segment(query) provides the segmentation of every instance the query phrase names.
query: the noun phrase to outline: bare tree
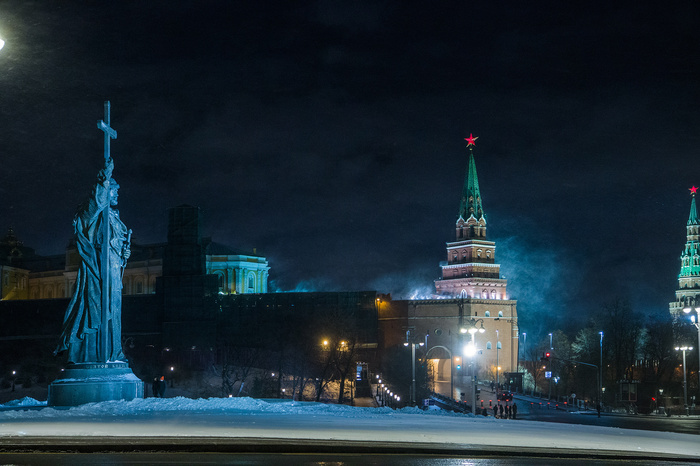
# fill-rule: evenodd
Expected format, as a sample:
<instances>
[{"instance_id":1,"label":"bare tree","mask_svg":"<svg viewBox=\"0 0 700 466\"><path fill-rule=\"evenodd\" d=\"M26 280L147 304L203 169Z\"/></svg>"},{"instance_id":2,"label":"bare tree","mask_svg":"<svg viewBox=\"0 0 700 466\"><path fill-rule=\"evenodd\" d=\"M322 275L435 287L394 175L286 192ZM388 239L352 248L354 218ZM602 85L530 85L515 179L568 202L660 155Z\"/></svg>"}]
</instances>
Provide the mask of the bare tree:
<instances>
[{"instance_id":1,"label":"bare tree","mask_svg":"<svg viewBox=\"0 0 700 466\"><path fill-rule=\"evenodd\" d=\"M222 396L234 395L235 384L240 382L239 388L235 392L235 396L241 396L246 382L253 369L259 367L261 360L261 350L257 348L241 347L227 345L222 348L221 364L218 372L221 374L222 384Z\"/></svg>"},{"instance_id":2,"label":"bare tree","mask_svg":"<svg viewBox=\"0 0 700 466\"><path fill-rule=\"evenodd\" d=\"M628 303L619 299L605 305L601 313L600 322L604 328L604 355L606 360L611 362L611 376L613 380L632 379L634 375L632 372L641 348L642 324L640 316L632 310Z\"/></svg>"},{"instance_id":3,"label":"bare tree","mask_svg":"<svg viewBox=\"0 0 700 466\"><path fill-rule=\"evenodd\" d=\"M657 385L662 382L668 382L672 376L676 366L677 358L674 349L675 345L674 340L674 328L673 319L667 312L662 319L658 317L648 320L644 330L642 347L643 357L643 365L648 379Z\"/></svg>"}]
</instances>

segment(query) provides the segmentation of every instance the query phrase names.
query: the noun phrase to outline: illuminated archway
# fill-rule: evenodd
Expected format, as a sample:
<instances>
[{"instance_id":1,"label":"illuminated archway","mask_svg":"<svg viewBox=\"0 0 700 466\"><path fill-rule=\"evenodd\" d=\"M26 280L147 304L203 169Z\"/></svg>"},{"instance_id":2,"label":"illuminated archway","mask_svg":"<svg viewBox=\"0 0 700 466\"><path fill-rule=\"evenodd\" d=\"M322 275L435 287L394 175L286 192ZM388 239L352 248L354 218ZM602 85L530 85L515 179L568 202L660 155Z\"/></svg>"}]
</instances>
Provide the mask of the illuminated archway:
<instances>
[{"instance_id":1,"label":"illuminated archway","mask_svg":"<svg viewBox=\"0 0 700 466\"><path fill-rule=\"evenodd\" d=\"M435 392L453 398L453 365L452 352L448 347L438 345L427 350L426 355L426 365L428 368L429 382Z\"/></svg>"}]
</instances>

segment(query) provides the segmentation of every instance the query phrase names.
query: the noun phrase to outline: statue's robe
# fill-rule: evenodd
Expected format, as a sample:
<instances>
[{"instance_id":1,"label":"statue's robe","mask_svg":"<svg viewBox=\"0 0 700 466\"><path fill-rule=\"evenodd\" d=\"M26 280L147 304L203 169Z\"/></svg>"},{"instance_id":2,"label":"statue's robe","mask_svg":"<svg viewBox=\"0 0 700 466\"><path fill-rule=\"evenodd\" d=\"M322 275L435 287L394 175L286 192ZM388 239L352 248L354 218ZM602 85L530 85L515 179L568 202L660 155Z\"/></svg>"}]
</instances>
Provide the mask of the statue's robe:
<instances>
[{"instance_id":1,"label":"statue's robe","mask_svg":"<svg viewBox=\"0 0 700 466\"><path fill-rule=\"evenodd\" d=\"M102 211L110 205L110 193L106 182L112 174L110 169L107 173L103 168L98 175L98 180L89 199L79 207L73 222L77 248L81 261L76 280L74 293L66 311L60 341L55 353L68 352L68 363L83 363L103 361L125 361L121 343L121 321L122 269L125 264L124 251L127 229L120 219L118 211L109 206L110 236L109 265L110 270L108 283L110 294L110 305L107 311L107 322L102 323L102 280L101 276L102 248L101 226L103 221ZM100 332L106 332L107 342L107 357L101 357Z\"/></svg>"}]
</instances>

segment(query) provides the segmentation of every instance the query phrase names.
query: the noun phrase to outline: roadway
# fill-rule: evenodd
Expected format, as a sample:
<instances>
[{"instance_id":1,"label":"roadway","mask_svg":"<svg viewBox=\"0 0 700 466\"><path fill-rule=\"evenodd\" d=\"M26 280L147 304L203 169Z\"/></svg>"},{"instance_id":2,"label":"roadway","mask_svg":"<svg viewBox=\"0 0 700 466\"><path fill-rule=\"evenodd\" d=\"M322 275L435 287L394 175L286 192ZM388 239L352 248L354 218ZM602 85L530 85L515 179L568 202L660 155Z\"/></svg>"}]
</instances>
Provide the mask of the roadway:
<instances>
[{"instance_id":1,"label":"roadway","mask_svg":"<svg viewBox=\"0 0 700 466\"><path fill-rule=\"evenodd\" d=\"M613 427L653 431L682 433L700 435L700 416L696 415L688 416L681 416L675 415L670 417L655 414L651 415L635 414L601 413L600 419L595 411L567 411L555 408L555 404L551 403L548 409L546 400L515 395L514 399L518 406L518 418L522 419L547 422Z\"/></svg>"}]
</instances>

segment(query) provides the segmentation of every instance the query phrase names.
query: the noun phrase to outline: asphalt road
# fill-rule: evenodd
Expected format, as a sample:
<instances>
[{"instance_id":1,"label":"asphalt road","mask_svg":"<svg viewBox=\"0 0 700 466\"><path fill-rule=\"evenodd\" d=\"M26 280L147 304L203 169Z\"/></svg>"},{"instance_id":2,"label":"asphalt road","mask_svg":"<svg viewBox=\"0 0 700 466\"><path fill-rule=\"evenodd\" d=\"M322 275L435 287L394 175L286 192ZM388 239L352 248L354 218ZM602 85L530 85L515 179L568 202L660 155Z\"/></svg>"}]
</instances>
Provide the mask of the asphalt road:
<instances>
[{"instance_id":1,"label":"asphalt road","mask_svg":"<svg viewBox=\"0 0 700 466\"><path fill-rule=\"evenodd\" d=\"M569 412L554 408L554 403L547 409L546 401L517 396L514 401L518 404L518 419L558 423L602 426L653 431L670 432L700 435L700 415L690 416L680 416L646 415L640 414L634 415L603 413L599 419L595 411L579 412ZM481 386L481 399L491 415L490 401L495 403L496 397L488 388ZM538 403L542 401L542 406Z\"/></svg>"},{"instance_id":2,"label":"asphalt road","mask_svg":"<svg viewBox=\"0 0 700 466\"><path fill-rule=\"evenodd\" d=\"M644 430L682 433L700 435L700 416L675 416L669 417L661 415L632 415L603 413L599 419L595 412L568 412L557 409L543 407L539 408L522 399L516 399L519 408L518 417L523 419L548 422L602 426Z\"/></svg>"}]
</instances>

